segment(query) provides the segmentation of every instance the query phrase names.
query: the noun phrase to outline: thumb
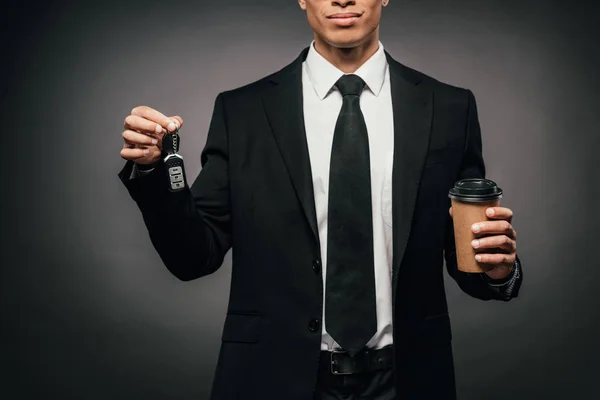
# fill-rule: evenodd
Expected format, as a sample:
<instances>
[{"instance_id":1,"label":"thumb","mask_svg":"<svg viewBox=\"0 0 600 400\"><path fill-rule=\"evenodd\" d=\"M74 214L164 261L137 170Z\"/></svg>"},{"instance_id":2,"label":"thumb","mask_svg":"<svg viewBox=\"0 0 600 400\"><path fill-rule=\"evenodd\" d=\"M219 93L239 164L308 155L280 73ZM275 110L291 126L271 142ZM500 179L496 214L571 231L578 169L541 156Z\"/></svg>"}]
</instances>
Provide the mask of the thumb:
<instances>
[{"instance_id":1,"label":"thumb","mask_svg":"<svg viewBox=\"0 0 600 400\"><path fill-rule=\"evenodd\" d=\"M176 124L178 129L182 127L183 123L183 119L179 116L172 116L167 118ZM164 128L162 133L158 134L158 146L161 151L162 149L162 141L164 137L164 136L167 132Z\"/></svg>"},{"instance_id":2,"label":"thumb","mask_svg":"<svg viewBox=\"0 0 600 400\"><path fill-rule=\"evenodd\" d=\"M177 124L178 128L181 128L183 125L183 119L179 116L170 116L172 117L167 117L171 120Z\"/></svg>"}]
</instances>

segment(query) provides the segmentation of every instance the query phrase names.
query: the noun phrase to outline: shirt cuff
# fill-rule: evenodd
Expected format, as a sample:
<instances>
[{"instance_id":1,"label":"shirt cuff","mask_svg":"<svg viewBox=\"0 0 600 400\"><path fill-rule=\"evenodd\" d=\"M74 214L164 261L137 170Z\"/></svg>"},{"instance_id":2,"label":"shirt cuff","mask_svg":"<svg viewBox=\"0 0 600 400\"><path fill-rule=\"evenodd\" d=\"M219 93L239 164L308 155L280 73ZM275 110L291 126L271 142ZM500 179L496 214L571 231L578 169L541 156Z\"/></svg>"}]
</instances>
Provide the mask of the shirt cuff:
<instances>
[{"instance_id":1,"label":"shirt cuff","mask_svg":"<svg viewBox=\"0 0 600 400\"><path fill-rule=\"evenodd\" d=\"M512 269L510 273L507 277L500 279L496 279L490 278L486 273L480 274L484 280L488 285L497 287L502 286L506 286L513 282L518 275L517 269L521 268L517 258L514 263Z\"/></svg>"},{"instance_id":2,"label":"shirt cuff","mask_svg":"<svg viewBox=\"0 0 600 400\"><path fill-rule=\"evenodd\" d=\"M154 167L147 169L143 169L138 167L138 166L139 165L134 163L132 169L130 177L130 179L134 179L140 177L146 176L154 170Z\"/></svg>"},{"instance_id":3,"label":"shirt cuff","mask_svg":"<svg viewBox=\"0 0 600 400\"><path fill-rule=\"evenodd\" d=\"M496 292L499 297L505 300L510 300L513 296L516 287L521 275L521 266L518 257L513 267L510 274L506 277L502 279L493 279L489 277L484 273L480 274L483 280L488 286L492 291Z\"/></svg>"}]
</instances>

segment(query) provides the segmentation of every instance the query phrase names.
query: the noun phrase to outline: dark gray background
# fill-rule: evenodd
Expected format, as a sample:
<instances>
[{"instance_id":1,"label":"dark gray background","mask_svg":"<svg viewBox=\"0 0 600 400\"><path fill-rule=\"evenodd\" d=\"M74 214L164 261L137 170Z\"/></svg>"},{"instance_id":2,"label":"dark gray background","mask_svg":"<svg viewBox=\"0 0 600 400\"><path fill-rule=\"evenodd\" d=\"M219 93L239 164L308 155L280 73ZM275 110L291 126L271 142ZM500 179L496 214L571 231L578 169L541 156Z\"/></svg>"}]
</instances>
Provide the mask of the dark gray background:
<instances>
[{"instance_id":1,"label":"dark gray background","mask_svg":"<svg viewBox=\"0 0 600 400\"><path fill-rule=\"evenodd\" d=\"M296 0L191 1L98 2L94 7L16 2L3 7L2 42L4 74L1 88L3 153L1 298L2 366L0 397L9 399L48 398L77 399L205 399L209 394L229 289L230 257L216 274L186 284L169 275L151 245L139 212L116 176L124 162L119 156L123 119L135 105L145 104L184 119L183 152L190 181L197 176L214 99L218 92L251 82L289 63L313 37ZM600 393L594 380L600 372L598 305L598 193L599 103L597 6L593 2L454 0L393 1L384 12L380 40L396 59L446 82L472 89L478 101L488 173L507 192L503 203L513 209L525 275L521 297L510 303L488 303L469 298L448 278L447 289L453 325L458 392L461 399L595 398Z\"/></svg>"}]
</instances>

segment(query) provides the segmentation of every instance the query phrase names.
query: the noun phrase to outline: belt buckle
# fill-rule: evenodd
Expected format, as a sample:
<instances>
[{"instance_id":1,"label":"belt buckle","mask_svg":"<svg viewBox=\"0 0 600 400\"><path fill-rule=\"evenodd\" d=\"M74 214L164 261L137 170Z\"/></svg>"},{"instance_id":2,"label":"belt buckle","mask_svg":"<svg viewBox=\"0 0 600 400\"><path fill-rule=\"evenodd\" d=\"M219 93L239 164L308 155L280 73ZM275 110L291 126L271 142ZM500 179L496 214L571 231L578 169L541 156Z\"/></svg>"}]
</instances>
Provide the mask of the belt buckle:
<instances>
[{"instance_id":1,"label":"belt buckle","mask_svg":"<svg viewBox=\"0 0 600 400\"><path fill-rule=\"evenodd\" d=\"M332 350L330 356L330 369L332 374L335 375L349 375L353 373L351 372L344 372L336 371L333 366L337 365L337 363L334 359L334 354L340 353L347 353L347 351L341 350Z\"/></svg>"}]
</instances>

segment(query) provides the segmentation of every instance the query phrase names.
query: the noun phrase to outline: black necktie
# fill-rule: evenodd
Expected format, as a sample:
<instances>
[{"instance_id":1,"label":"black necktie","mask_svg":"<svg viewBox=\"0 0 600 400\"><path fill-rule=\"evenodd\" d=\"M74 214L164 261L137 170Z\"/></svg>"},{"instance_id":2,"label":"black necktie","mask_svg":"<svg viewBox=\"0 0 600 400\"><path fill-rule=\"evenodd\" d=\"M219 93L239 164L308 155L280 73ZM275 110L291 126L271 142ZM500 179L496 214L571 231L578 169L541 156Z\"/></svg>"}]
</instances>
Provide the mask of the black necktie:
<instances>
[{"instance_id":1,"label":"black necktie","mask_svg":"<svg viewBox=\"0 0 600 400\"><path fill-rule=\"evenodd\" d=\"M369 147L367 129L360 107L360 95L366 83L357 75L344 75L336 84L343 97L343 103L335 128L331 155L328 203L328 221L325 312L326 330L338 344L352 355L358 353L374 335L377 329L374 268L372 210Z\"/></svg>"}]
</instances>

